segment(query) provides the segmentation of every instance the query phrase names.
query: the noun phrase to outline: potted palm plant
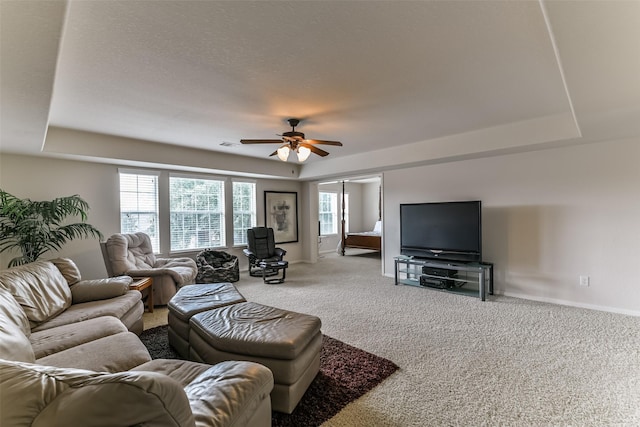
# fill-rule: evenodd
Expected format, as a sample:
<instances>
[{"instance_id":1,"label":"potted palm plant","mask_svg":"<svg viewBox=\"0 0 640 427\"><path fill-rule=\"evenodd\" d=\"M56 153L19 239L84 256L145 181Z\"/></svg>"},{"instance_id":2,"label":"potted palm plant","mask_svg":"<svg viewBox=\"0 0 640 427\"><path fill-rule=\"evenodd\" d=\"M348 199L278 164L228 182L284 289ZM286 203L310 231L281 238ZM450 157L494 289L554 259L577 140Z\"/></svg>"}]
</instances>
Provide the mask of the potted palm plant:
<instances>
[{"instance_id":1,"label":"potted palm plant","mask_svg":"<svg viewBox=\"0 0 640 427\"><path fill-rule=\"evenodd\" d=\"M0 188L0 252L18 249L22 254L10 260L8 267L20 265L35 261L46 252L58 250L66 243L76 238L86 238L92 236L102 239L102 233L91 225L86 222L89 206L87 202L77 195L62 197L49 201L33 201L29 199L21 199L5 191ZM80 217L81 222L68 223L67 220Z\"/></svg>"}]
</instances>

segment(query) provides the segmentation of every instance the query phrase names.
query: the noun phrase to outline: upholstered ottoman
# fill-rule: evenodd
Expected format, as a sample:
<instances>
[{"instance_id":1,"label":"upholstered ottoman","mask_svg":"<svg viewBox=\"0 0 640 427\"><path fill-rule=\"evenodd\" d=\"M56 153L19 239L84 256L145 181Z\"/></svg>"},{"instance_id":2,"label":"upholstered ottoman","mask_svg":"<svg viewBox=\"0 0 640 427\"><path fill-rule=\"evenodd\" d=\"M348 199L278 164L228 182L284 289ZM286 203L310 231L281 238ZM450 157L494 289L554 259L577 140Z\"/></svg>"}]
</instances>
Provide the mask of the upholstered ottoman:
<instances>
[{"instance_id":1,"label":"upholstered ottoman","mask_svg":"<svg viewBox=\"0 0 640 427\"><path fill-rule=\"evenodd\" d=\"M216 283L212 284L198 284L181 287L168 303L168 337L170 345L184 358L189 358L189 332L190 326L189 322L192 316L196 314L204 311L237 303L246 301L243 296L239 293L233 284L229 283Z\"/></svg>"},{"instance_id":2,"label":"upholstered ottoman","mask_svg":"<svg viewBox=\"0 0 640 427\"><path fill-rule=\"evenodd\" d=\"M319 370L322 339L320 318L314 316L288 311L251 302L244 302L192 315L189 342L191 350L189 359L209 363L216 363L227 360L241 360L257 362L268 367L273 372L275 386L271 394L272 409L280 412L291 413L298 403Z\"/></svg>"}]
</instances>

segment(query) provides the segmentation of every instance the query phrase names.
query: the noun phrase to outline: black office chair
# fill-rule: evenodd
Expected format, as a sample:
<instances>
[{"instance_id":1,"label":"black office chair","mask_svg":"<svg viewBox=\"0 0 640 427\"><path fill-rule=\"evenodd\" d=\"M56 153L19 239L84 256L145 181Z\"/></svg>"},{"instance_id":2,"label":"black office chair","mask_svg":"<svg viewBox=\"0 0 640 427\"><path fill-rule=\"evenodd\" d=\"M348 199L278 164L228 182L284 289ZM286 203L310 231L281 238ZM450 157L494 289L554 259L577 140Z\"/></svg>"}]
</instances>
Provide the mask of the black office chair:
<instances>
[{"instance_id":1,"label":"black office chair","mask_svg":"<svg viewBox=\"0 0 640 427\"><path fill-rule=\"evenodd\" d=\"M262 277L263 273L260 262L273 262L282 261L286 251L275 246L274 232L272 228L262 227L255 227L247 230L248 242L248 248L243 250L244 254L248 257L249 263L249 274L254 277ZM277 270L264 272L267 276L277 274Z\"/></svg>"}]
</instances>

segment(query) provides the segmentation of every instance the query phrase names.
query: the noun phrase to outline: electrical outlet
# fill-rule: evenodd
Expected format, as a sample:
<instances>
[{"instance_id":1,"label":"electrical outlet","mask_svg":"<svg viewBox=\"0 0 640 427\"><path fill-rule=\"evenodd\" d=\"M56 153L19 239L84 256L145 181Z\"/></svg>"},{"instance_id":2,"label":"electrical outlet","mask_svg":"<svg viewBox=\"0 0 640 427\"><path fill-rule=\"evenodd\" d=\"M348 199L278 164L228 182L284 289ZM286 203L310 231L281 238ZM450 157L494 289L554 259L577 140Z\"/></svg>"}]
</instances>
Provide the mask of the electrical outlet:
<instances>
[{"instance_id":1,"label":"electrical outlet","mask_svg":"<svg viewBox=\"0 0 640 427\"><path fill-rule=\"evenodd\" d=\"M590 277L588 276L579 276L579 285L581 286L588 287L590 284Z\"/></svg>"}]
</instances>

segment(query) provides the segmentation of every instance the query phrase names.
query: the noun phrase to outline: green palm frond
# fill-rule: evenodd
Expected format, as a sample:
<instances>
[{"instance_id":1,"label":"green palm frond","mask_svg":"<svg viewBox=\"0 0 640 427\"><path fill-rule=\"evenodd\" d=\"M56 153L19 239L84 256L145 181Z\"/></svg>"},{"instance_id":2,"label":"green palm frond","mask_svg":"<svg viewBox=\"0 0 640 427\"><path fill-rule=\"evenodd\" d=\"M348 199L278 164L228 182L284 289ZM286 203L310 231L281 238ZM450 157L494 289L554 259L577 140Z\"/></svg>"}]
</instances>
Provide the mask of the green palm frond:
<instances>
[{"instance_id":1,"label":"green palm frond","mask_svg":"<svg viewBox=\"0 0 640 427\"><path fill-rule=\"evenodd\" d=\"M9 262L9 267L35 261L46 252L60 250L64 244L74 239L92 237L103 238L101 232L86 222L89 206L87 202L77 195L56 198L51 201L33 201L29 199L20 199L0 189L0 252L12 250L19 250L23 255L14 258ZM65 221L74 217L79 217L81 222L66 224Z\"/></svg>"}]
</instances>

